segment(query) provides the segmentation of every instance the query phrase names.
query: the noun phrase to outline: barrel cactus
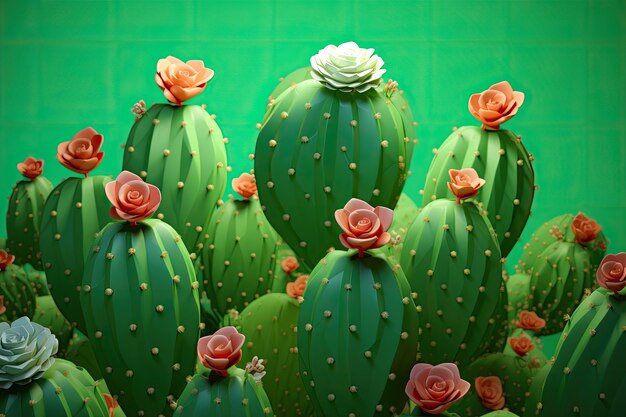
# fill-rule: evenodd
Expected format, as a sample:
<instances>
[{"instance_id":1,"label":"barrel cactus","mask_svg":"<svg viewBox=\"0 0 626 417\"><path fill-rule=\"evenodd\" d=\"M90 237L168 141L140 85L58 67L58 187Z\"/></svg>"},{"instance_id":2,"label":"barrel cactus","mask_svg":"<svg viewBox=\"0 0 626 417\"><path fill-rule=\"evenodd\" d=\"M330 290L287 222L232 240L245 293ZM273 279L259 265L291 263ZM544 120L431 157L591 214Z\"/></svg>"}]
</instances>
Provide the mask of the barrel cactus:
<instances>
[{"instance_id":1,"label":"barrel cactus","mask_svg":"<svg viewBox=\"0 0 626 417\"><path fill-rule=\"evenodd\" d=\"M269 221L277 232L309 267L314 267L330 248L338 247L340 230L332 221L333 213L352 197L359 198L371 204L394 208L398 200L408 173L413 145L414 127L403 115L403 111L390 97L397 93L397 86L393 85L383 91L376 88L381 82L383 61L369 49L360 49L353 41L338 46L330 45L311 58L313 79L303 81L279 95L260 127L255 150L255 172L259 186L259 196Z\"/></svg>"},{"instance_id":2,"label":"barrel cactus","mask_svg":"<svg viewBox=\"0 0 626 417\"><path fill-rule=\"evenodd\" d=\"M473 201L465 201L476 195L485 182L472 168L460 170L450 170L450 187L455 193L457 200L439 199L426 205L415 220L408 232L402 249L401 264L413 291L418 294L416 302L420 319L420 353L423 360L429 363L457 362L461 369L490 348L491 336L503 321L506 330L506 299L502 279L501 252L489 220Z\"/></svg>"},{"instance_id":3,"label":"barrel cactus","mask_svg":"<svg viewBox=\"0 0 626 417\"><path fill-rule=\"evenodd\" d=\"M58 341L59 349L59 355L63 356L65 353L69 343L73 328L71 324L61 313L55 303L53 298L49 295L45 296L39 296L36 300L36 308L32 320L34 322L48 328Z\"/></svg>"},{"instance_id":4,"label":"barrel cactus","mask_svg":"<svg viewBox=\"0 0 626 417\"><path fill-rule=\"evenodd\" d=\"M162 201L156 216L171 225L180 235L190 253L196 253L202 248L210 215L224 192L227 176L227 162L223 136L219 126L203 107L195 105L183 105L182 103L203 91L214 74L212 70L204 67L203 61L192 60L185 63L171 56L158 61L156 79L157 84L171 104L155 104L138 116L130 132L124 149L123 168L140 176L148 182L157 186L162 191Z\"/></svg>"},{"instance_id":5,"label":"barrel cactus","mask_svg":"<svg viewBox=\"0 0 626 417\"><path fill-rule=\"evenodd\" d=\"M0 250L0 299L2 307L0 311L0 317L5 321L12 321L22 316L32 317L35 311L36 305L36 296L25 271L22 267L13 264L16 256L8 254L5 250Z\"/></svg>"},{"instance_id":6,"label":"barrel cactus","mask_svg":"<svg viewBox=\"0 0 626 417\"><path fill-rule=\"evenodd\" d=\"M532 159L521 141L521 137L508 130L501 130L500 125L515 115L524 100L524 94L513 90L508 82L504 81L492 86L483 93L472 95L469 102L469 110L477 119L483 123L482 127L467 126L456 129L437 150L428 172L423 195L423 206L436 199L454 196L446 186L446 175L449 169L459 169L465 167L473 167L481 177L487 180L487 184L477 199L486 213L497 234L503 257L507 256L519 238L530 214L535 189Z\"/></svg>"},{"instance_id":7,"label":"barrel cactus","mask_svg":"<svg viewBox=\"0 0 626 417\"><path fill-rule=\"evenodd\" d=\"M43 270L39 241L40 223L45 201L53 187L49 180L42 176L44 161L29 157L22 162L18 164L17 168L26 179L18 182L14 187L10 197L6 220L8 240L8 246L16 257L16 262L21 265L29 263L39 270Z\"/></svg>"},{"instance_id":8,"label":"barrel cactus","mask_svg":"<svg viewBox=\"0 0 626 417\"><path fill-rule=\"evenodd\" d=\"M178 400L175 415L182 417L197 417L209 415L219 417L270 417L274 415L268 398L260 383L260 379L264 373L262 364L259 360L246 366L246 370L240 369L235 366L241 359L241 348L246 337L241 334L231 325L218 330L215 334L201 338L198 342L197 352L203 368L192 377Z\"/></svg>"},{"instance_id":9,"label":"barrel cactus","mask_svg":"<svg viewBox=\"0 0 626 417\"><path fill-rule=\"evenodd\" d=\"M158 188L144 182L137 176L124 170L114 182L107 183L106 194L113 205L111 218L127 221L109 223L99 234L92 247L86 261L81 300L89 338L103 376L112 392L129 415L146 415L171 414L174 400L185 387L185 378L193 372L195 344L198 338L200 317L197 284L189 253L179 236L172 227L158 219L147 219L158 207L160 194Z\"/></svg>"}]
</instances>

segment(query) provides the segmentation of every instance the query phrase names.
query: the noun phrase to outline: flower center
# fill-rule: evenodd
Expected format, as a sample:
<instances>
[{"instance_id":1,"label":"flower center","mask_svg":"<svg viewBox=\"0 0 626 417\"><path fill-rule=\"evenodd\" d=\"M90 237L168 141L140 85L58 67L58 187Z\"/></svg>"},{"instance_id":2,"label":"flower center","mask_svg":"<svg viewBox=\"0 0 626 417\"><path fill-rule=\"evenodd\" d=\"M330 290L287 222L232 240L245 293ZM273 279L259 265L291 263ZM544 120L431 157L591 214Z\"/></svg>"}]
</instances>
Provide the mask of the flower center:
<instances>
[{"instance_id":1,"label":"flower center","mask_svg":"<svg viewBox=\"0 0 626 417\"><path fill-rule=\"evenodd\" d=\"M622 277L624 270L624 266L620 263L615 263L609 272L609 275L613 278L614 278L618 279Z\"/></svg>"},{"instance_id":2,"label":"flower center","mask_svg":"<svg viewBox=\"0 0 626 417\"><path fill-rule=\"evenodd\" d=\"M179 73L180 75L185 77L189 77L189 71L185 70L181 70Z\"/></svg>"}]
</instances>

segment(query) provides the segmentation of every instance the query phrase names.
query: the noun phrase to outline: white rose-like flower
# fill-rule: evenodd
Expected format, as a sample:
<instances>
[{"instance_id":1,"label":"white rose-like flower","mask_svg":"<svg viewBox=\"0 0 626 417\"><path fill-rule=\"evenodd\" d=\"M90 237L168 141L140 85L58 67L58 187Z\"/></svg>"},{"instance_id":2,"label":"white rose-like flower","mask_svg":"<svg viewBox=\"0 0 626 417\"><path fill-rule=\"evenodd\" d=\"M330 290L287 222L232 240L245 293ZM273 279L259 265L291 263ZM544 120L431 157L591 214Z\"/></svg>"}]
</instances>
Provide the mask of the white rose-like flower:
<instances>
[{"instance_id":1,"label":"white rose-like flower","mask_svg":"<svg viewBox=\"0 0 626 417\"><path fill-rule=\"evenodd\" d=\"M356 91L361 93L377 86L386 70L382 68L384 62L378 55L374 54L374 49L361 48L354 42L347 42L338 46L329 45L310 58L312 78L320 82L327 88L344 92L351 92Z\"/></svg>"}]
</instances>

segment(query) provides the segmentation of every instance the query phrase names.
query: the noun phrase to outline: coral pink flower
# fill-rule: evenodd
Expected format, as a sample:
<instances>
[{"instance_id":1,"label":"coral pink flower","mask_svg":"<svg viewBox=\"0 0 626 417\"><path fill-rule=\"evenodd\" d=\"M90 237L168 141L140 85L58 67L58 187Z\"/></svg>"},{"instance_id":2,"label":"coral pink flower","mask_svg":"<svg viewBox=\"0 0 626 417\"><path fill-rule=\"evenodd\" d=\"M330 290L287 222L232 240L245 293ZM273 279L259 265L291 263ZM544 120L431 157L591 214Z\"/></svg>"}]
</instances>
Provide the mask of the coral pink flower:
<instances>
[{"instance_id":1,"label":"coral pink flower","mask_svg":"<svg viewBox=\"0 0 626 417\"><path fill-rule=\"evenodd\" d=\"M626 253L622 252L617 254L609 254L604 257L596 273L597 282L602 287L614 291L616 294L626 286Z\"/></svg>"},{"instance_id":2,"label":"coral pink flower","mask_svg":"<svg viewBox=\"0 0 626 417\"><path fill-rule=\"evenodd\" d=\"M4 314L7 311L6 306L4 306L4 296L0 295L0 315Z\"/></svg>"},{"instance_id":3,"label":"coral pink flower","mask_svg":"<svg viewBox=\"0 0 626 417\"><path fill-rule=\"evenodd\" d=\"M501 124L512 118L517 112L524 102L524 93L513 91L511 86L507 81L503 81L493 85L487 90L481 93L472 95L469 100L468 106L469 110L474 117L483 123L483 129L490 130L499 130Z\"/></svg>"},{"instance_id":4,"label":"coral pink flower","mask_svg":"<svg viewBox=\"0 0 626 417\"><path fill-rule=\"evenodd\" d=\"M355 248L359 250L359 254L362 255L363 251L380 247L386 244L390 241L391 237L387 231L391 224L393 219L393 210L386 207L380 206L374 208L363 200L352 198L343 209L335 210L335 219L344 232L339 237L342 244L348 249Z\"/></svg>"},{"instance_id":5,"label":"coral pink flower","mask_svg":"<svg viewBox=\"0 0 626 417\"><path fill-rule=\"evenodd\" d=\"M241 349L245 340L245 336L237 331L235 327L231 326L227 326L220 329L212 335L200 338L197 345L197 353L203 365L204 366L226 377L228 368L232 367L240 361L242 354Z\"/></svg>"},{"instance_id":6,"label":"coral pink flower","mask_svg":"<svg viewBox=\"0 0 626 417\"><path fill-rule=\"evenodd\" d=\"M440 414L444 412L455 402L464 396L470 388L470 383L460 378L460 374L456 365L451 363L443 363L435 366L423 363L418 363L411 369L410 378L405 388L405 392L409 398L421 408L425 412L431 414Z\"/></svg>"},{"instance_id":7,"label":"coral pink flower","mask_svg":"<svg viewBox=\"0 0 626 417\"><path fill-rule=\"evenodd\" d=\"M16 256L8 254L5 250L0 250L0 271L3 271L14 262Z\"/></svg>"},{"instance_id":8,"label":"coral pink flower","mask_svg":"<svg viewBox=\"0 0 626 417\"><path fill-rule=\"evenodd\" d=\"M138 176L128 171L122 171L115 180L106 184L105 189L106 194L113 206L110 211L110 215L113 219L124 220L135 223L148 217L155 212L159 205L161 200L161 195L160 191L156 186L146 183Z\"/></svg>"},{"instance_id":9,"label":"coral pink flower","mask_svg":"<svg viewBox=\"0 0 626 417\"><path fill-rule=\"evenodd\" d=\"M43 160L38 160L32 157L28 157L22 162L17 164L17 168L23 176L32 180L41 175L42 173L44 162Z\"/></svg>"},{"instance_id":10,"label":"coral pink flower","mask_svg":"<svg viewBox=\"0 0 626 417\"><path fill-rule=\"evenodd\" d=\"M155 76L155 81L164 94L167 100L175 104L179 105L199 94L206 88L207 83L214 75L214 71L204 66L204 62L200 60L192 60L184 62L172 56L166 58L160 59L157 64L157 73Z\"/></svg>"},{"instance_id":11,"label":"coral pink flower","mask_svg":"<svg viewBox=\"0 0 626 417\"><path fill-rule=\"evenodd\" d=\"M509 344L518 356L525 356L534 348L534 344L533 344L531 339L523 332L519 337L511 337L507 340Z\"/></svg>"},{"instance_id":12,"label":"coral pink flower","mask_svg":"<svg viewBox=\"0 0 626 417\"><path fill-rule=\"evenodd\" d=\"M476 171L472 168L466 168L461 170L449 169L449 175L452 181L447 183L448 187L457 198L457 204L461 201L472 197L478 194L478 190L485 184L485 180L479 177Z\"/></svg>"},{"instance_id":13,"label":"coral pink flower","mask_svg":"<svg viewBox=\"0 0 626 417\"><path fill-rule=\"evenodd\" d=\"M589 218L582 213L578 213L574 219L571 225L572 229L575 234L576 241L580 244L585 244L595 240L602 228L595 220Z\"/></svg>"},{"instance_id":14,"label":"coral pink flower","mask_svg":"<svg viewBox=\"0 0 626 417\"><path fill-rule=\"evenodd\" d=\"M303 274L297 277L296 282L291 282L287 283L286 288L286 293L291 297L295 299L299 299L304 293L305 289L309 276L310 275Z\"/></svg>"},{"instance_id":15,"label":"coral pink flower","mask_svg":"<svg viewBox=\"0 0 626 417\"><path fill-rule=\"evenodd\" d=\"M499 410L505 407L505 399L503 393L502 381L496 376L488 376L486 377L477 377L474 384L477 395L480 398L482 405L491 410Z\"/></svg>"},{"instance_id":16,"label":"coral pink flower","mask_svg":"<svg viewBox=\"0 0 626 417\"><path fill-rule=\"evenodd\" d=\"M107 393L103 394L108 409L108 413L109 417L113 417L115 413L115 409L118 407L118 403L115 399L114 397Z\"/></svg>"},{"instance_id":17,"label":"coral pink flower","mask_svg":"<svg viewBox=\"0 0 626 417\"><path fill-rule=\"evenodd\" d=\"M57 158L60 163L67 168L73 171L87 176L89 172L99 165L104 155L100 150L103 142L103 135L99 134L93 128L89 127L77 132L70 141L60 143L57 148Z\"/></svg>"},{"instance_id":18,"label":"coral pink flower","mask_svg":"<svg viewBox=\"0 0 626 417\"><path fill-rule=\"evenodd\" d=\"M296 258L292 256L288 256L288 257L284 259L281 263L281 267L284 272L288 274L290 274L294 272L299 267L299 263Z\"/></svg>"},{"instance_id":19,"label":"coral pink flower","mask_svg":"<svg viewBox=\"0 0 626 417\"><path fill-rule=\"evenodd\" d=\"M544 328L546 323L544 319L540 318L535 312L531 312L524 310L519 313L519 319L515 325L519 328L536 332Z\"/></svg>"},{"instance_id":20,"label":"coral pink flower","mask_svg":"<svg viewBox=\"0 0 626 417\"><path fill-rule=\"evenodd\" d=\"M242 173L239 177L232 180L232 184L233 190L245 198L249 198L257 193L257 189L256 182L254 175L246 173Z\"/></svg>"}]
</instances>

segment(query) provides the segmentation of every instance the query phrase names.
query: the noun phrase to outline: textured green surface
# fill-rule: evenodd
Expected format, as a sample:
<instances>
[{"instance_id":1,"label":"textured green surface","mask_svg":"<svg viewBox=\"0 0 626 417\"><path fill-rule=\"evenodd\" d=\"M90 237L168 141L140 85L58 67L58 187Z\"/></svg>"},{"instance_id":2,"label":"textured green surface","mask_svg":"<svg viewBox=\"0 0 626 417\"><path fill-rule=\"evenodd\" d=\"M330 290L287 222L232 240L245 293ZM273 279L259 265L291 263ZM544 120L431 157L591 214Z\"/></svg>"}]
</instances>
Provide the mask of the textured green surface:
<instances>
[{"instance_id":1,"label":"textured green surface","mask_svg":"<svg viewBox=\"0 0 626 417\"><path fill-rule=\"evenodd\" d=\"M36 307L35 312L31 320L51 330L51 333L58 339L58 353L60 357L63 357L68 346L73 327L69 322L62 314L56 305L51 295L37 297L36 302Z\"/></svg>"},{"instance_id":2,"label":"textured green surface","mask_svg":"<svg viewBox=\"0 0 626 417\"><path fill-rule=\"evenodd\" d=\"M34 269L30 264L26 264L24 268L29 280L32 287L37 296L50 295L48 284L45 272Z\"/></svg>"},{"instance_id":3,"label":"textured green surface","mask_svg":"<svg viewBox=\"0 0 626 417\"><path fill-rule=\"evenodd\" d=\"M261 385L256 382L251 375L236 367L231 367L228 371L228 377L222 377L217 374L209 372L204 369L202 373L194 375L177 402L176 416L185 417L201 417L205 416L226 417L270 417L274 415L267 396Z\"/></svg>"},{"instance_id":4,"label":"textured green surface","mask_svg":"<svg viewBox=\"0 0 626 417\"><path fill-rule=\"evenodd\" d=\"M511 325L517 319L520 311L528 309L528 300L530 289L530 276L528 275L519 273L509 276L505 280L508 298L509 311L508 312L508 320Z\"/></svg>"},{"instance_id":5,"label":"textured green surface","mask_svg":"<svg viewBox=\"0 0 626 417\"><path fill-rule=\"evenodd\" d=\"M266 215L274 228L298 255L299 259L312 267L324 256L329 248L342 248L338 238L342 231L334 221L334 211L341 208L353 197L367 201L373 206L395 207L406 178L415 134L413 125L407 123L402 115L403 110L379 91L372 89L364 93L351 94L329 90L314 80L306 80L284 92L277 98L260 130L255 151L255 171L261 203L267 208Z\"/></svg>"},{"instance_id":6,"label":"textured green surface","mask_svg":"<svg viewBox=\"0 0 626 417\"><path fill-rule=\"evenodd\" d=\"M406 193L402 193L394 210L392 223L388 230L391 236L391 243L379 249L385 253L393 264L400 263L400 257L404 243L406 239L408 231L416 218L417 218L420 210L413 201Z\"/></svg>"},{"instance_id":7,"label":"textured green surface","mask_svg":"<svg viewBox=\"0 0 626 417\"><path fill-rule=\"evenodd\" d=\"M22 265L29 263L39 270L43 270L39 241L40 225L43 207L46 199L53 187L49 180L39 175L33 180L22 180L16 184L10 197L6 220L9 252L16 256L16 263Z\"/></svg>"},{"instance_id":8,"label":"textured green surface","mask_svg":"<svg viewBox=\"0 0 626 417\"><path fill-rule=\"evenodd\" d=\"M65 360L57 359L54 363L43 375L40 379L34 381L28 385L7 390L0 390L0 414L7 417L108 417L108 410L100 388L91 376L84 370Z\"/></svg>"},{"instance_id":9,"label":"textured green surface","mask_svg":"<svg viewBox=\"0 0 626 417\"><path fill-rule=\"evenodd\" d=\"M306 288L298 322L298 348L300 356L300 368L304 384L312 400L317 416L346 416L352 413L362 417L386 415L401 412L407 400L404 390L410 371L416 360L418 320L408 282L399 268L395 271L383 255L370 256L367 251L362 259L353 251L333 251L324 258L311 273Z\"/></svg>"},{"instance_id":10,"label":"textured green surface","mask_svg":"<svg viewBox=\"0 0 626 417\"><path fill-rule=\"evenodd\" d=\"M41 249L45 270L51 293L57 305L66 318L84 332L85 327L79 299L84 263L96 235L111 219L109 215L110 204L105 194L104 187L112 178L103 176L91 176L86 178L69 178L57 186L51 193L45 204L41 226Z\"/></svg>"},{"instance_id":11,"label":"textured green surface","mask_svg":"<svg viewBox=\"0 0 626 417\"><path fill-rule=\"evenodd\" d=\"M13 264L8 266L6 270L0 270L0 295L4 296L4 304L6 311L0 316L3 320L11 322L22 316L27 316L32 319L36 306L36 295L26 273L22 267Z\"/></svg>"},{"instance_id":12,"label":"textured green surface","mask_svg":"<svg viewBox=\"0 0 626 417\"><path fill-rule=\"evenodd\" d=\"M250 362L255 355L264 360L266 374L263 378L265 390L269 398L276 416L283 417L298 416L309 417L313 415L313 408L300 376L297 342L298 321L300 309L300 303L289 295L280 293L266 295L254 301L245 309L241 312L238 322L239 331L246 336L241 363Z\"/></svg>"},{"instance_id":13,"label":"textured green surface","mask_svg":"<svg viewBox=\"0 0 626 417\"><path fill-rule=\"evenodd\" d=\"M555 417L575 416L580 417L614 417L623 416L626 405L626 377L622 370L626 369L626 333L623 328L626 324L626 300L616 298L608 290L598 289L585 299L576 310L565 327L557 348L556 359L545 381L541 401L543 407L536 415Z\"/></svg>"},{"instance_id":14,"label":"textured green surface","mask_svg":"<svg viewBox=\"0 0 626 417\"><path fill-rule=\"evenodd\" d=\"M88 338L82 333L78 329L74 328L64 358L74 363L78 366L85 368L95 379L103 379L94 353Z\"/></svg>"},{"instance_id":15,"label":"textured green surface","mask_svg":"<svg viewBox=\"0 0 626 417\"><path fill-rule=\"evenodd\" d=\"M225 189L227 163L223 137L220 128L210 115L201 106L178 106L167 104L154 104L142 118L135 122L129 134L124 150L124 157L122 169L130 171L142 177L145 181L158 187L161 191L161 202L154 216L167 222L180 234L189 252L198 252L202 246L205 238L203 230L207 226L210 215Z\"/></svg>"},{"instance_id":16,"label":"textured green surface","mask_svg":"<svg viewBox=\"0 0 626 417\"><path fill-rule=\"evenodd\" d=\"M135 416L143 409L146 416L160 414L171 415L170 404L183 390L188 375L192 374L195 361L200 317L197 284L189 254L180 238L171 226L157 219L149 219L132 226L127 222L114 222L106 226L95 241L86 260L81 302L88 330L89 339L104 378L127 414Z\"/></svg>"},{"instance_id":17,"label":"textured green surface","mask_svg":"<svg viewBox=\"0 0 626 417\"><path fill-rule=\"evenodd\" d=\"M543 386L548 375L553 365L551 361L550 361L540 369L534 377L531 383L528 397L525 404L523 417L529 417L536 416L537 414L538 407L542 407L541 402L541 397L543 390Z\"/></svg>"},{"instance_id":18,"label":"textured green surface","mask_svg":"<svg viewBox=\"0 0 626 417\"><path fill-rule=\"evenodd\" d=\"M420 347L421 359L427 363L458 362L461 368L489 349L493 332L501 329L500 323L506 319L504 294L500 290L502 286L502 267L499 247L488 219L480 213L478 206L471 201L458 204L452 200L441 199L430 203L422 210L409 230L402 250L401 264L413 291L417 294L416 304L420 318Z\"/></svg>"}]
</instances>

